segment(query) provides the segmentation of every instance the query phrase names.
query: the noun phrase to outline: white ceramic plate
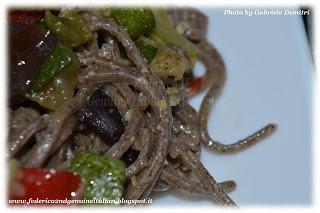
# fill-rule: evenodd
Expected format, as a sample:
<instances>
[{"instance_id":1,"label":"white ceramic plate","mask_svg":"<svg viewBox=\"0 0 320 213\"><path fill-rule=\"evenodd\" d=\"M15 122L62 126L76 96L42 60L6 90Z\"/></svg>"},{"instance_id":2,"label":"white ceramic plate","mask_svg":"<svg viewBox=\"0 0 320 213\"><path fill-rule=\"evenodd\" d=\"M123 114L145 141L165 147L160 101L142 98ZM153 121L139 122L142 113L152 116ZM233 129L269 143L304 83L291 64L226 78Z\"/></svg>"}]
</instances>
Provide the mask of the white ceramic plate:
<instances>
[{"instance_id":1,"label":"white ceramic plate","mask_svg":"<svg viewBox=\"0 0 320 213\"><path fill-rule=\"evenodd\" d=\"M239 205L307 205L311 203L311 183L312 103L312 90L313 68L311 56L301 17L297 16L224 16L224 9L230 8L206 8L201 10L209 17L209 29L207 37L217 48L223 56L227 69L228 77L224 89L211 114L209 121L210 135L223 142L231 143L249 134L270 122L274 122L279 125L279 129L274 135L255 146L238 154L224 155L218 154L206 148L202 149L202 161L211 174L213 174L217 181L234 180L238 183L236 191L229 194ZM178 192L171 191L153 197L154 206L172 205L181 206L203 206L214 205L209 199L186 196ZM191 104L198 109L204 94L192 99Z\"/></svg>"}]
</instances>

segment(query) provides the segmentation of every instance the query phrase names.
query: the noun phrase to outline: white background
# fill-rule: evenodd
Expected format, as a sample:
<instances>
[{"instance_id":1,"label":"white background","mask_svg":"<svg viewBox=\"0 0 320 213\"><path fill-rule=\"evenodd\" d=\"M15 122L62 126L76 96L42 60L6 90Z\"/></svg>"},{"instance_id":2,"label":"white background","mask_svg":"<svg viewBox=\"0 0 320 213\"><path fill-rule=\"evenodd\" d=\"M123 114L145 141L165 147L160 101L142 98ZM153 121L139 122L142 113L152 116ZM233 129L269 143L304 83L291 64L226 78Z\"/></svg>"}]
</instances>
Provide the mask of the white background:
<instances>
[{"instance_id":1,"label":"white background","mask_svg":"<svg viewBox=\"0 0 320 213\"><path fill-rule=\"evenodd\" d=\"M208 8L202 8L209 18L209 28L207 37L217 48L223 56L227 69L227 79L224 89L211 114L209 121L210 134L221 142L232 143L253 132L271 121L279 124L279 129L274 135L255 146L238 154L220 155L204 147L201 158L208 170L219 181L232 179L236 181L239 187L229 195L241 206L246 205L310 205L312 194L311 154L312 126L312 80L314 73L312 61L301 16L224 16L224 10L229 8ZM154 196L154 204L163 205L202 205L213 203L207 199L184 196L179 193L168 192L164 195ZM200 105L203 95L191 100L192 105L198 109ZM242 9L255 9L251 7ZM261 7L256 9L269 9Z\"/></svg>"}]
</instances>

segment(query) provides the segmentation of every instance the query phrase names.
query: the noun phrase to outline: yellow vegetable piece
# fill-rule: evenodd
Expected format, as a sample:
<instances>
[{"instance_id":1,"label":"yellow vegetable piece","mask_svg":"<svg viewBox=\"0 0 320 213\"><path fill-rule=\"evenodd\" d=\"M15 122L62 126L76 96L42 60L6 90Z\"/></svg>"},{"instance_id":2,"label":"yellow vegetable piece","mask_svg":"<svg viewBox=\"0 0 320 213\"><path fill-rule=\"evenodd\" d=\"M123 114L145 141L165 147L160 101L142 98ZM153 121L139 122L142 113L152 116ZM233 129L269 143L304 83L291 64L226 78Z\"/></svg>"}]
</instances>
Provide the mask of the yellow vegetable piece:
<instances>
[{"instance_id":1,"label":"yellow vegetable piece","mask_svg":"<svg viewBox=\"0 0 320 213\"><path fill-rule=\"evenodd\" d=\"M69 49L69 54L71 58L71 62L58 72L60 73L55 76L39 90L26 94L27 98L36 102L40 105L51 110L55 110L63 104L63 103L74 95L74 89L77 83L77 79L79 68L79 63L78 59L71 49Z\"/></svg>"},{"instance_id":2,"label":"yellow vegetable piece","mask_svg":"<svg viewBox=\"0 0 320 213\"><path fill-rule=\"evenodd\" d=\"M183 79L183 75L190 67L191 66L189 61L182 53L174 51L168 47L164 46L160 48L159 48L156 55L149 65L151 69L155 71L161 78L172 77L174 77L176 81Z\"/></svg>"},{"instance_id":3,"label":"yellow vegetable piece","mask_svg":"<svg viewBox=\"0 0 320 213\"><path fill-rule=\"evenodd\" d=\"M155 40L156 41L161 42L161 41L168 45L175 45L179 46L185 50L192 64L194 64L197 58L197 56L195 48L191 42L176 31L176 29L174 28L170 18L166 11L167 10L156 8L158 9L151 9L152 12L154 16L156 23L156 25L154 29L150 35L150 38Z\"/></svg>"}]
</instances>

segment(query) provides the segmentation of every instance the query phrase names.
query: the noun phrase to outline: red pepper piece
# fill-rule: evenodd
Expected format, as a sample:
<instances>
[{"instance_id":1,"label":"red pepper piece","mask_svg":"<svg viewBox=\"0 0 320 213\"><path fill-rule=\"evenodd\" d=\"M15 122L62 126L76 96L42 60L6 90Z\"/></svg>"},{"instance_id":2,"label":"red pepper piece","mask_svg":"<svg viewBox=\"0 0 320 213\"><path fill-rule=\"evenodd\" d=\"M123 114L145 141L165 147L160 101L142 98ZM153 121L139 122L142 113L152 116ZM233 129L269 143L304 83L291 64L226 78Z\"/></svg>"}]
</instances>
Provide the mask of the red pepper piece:
<instances>
[{"instance_id":1,"label":"red pepper piece","mask_svg":"<svg viewBox=\"0 0 320 213\"><path fill-rule=\"evenodd\" d=\"M203 83L203 77L197 77L193 79L192 78L190 85L189 85L187 90L188 94L188 96L192 96L196 94L200 90Z\"/></svg>"},{"instance_id":2,"label":"red pepper piece","mask_svg":"<svg viewBox=\"0 0 320 213\"><path fill-rule=\"evenodd\" d=\"M71 200L74 196L76 192L79 188L81 184L81 179L79 175L73 172L57 171L53 169L35 168L17 168L22 171L23 176L19 180L25 191L24 196L19 197L13 196L9 196L9 199L16 199L27 200L27 201L31 198L34 200L38 199L47 200L53 200L57 199L62 200L66 199ZM45 205L52 205L50 204L44 204Z\"/></svg>"},{"instance_id":3,"label":"red pepper piece","mask_svg":"<svg viewBox=\"0 0 320 213\"><path fill-rule=\"evenodd\" d=\"M35 22L38 21L44 17L44 11L36 10L14 10L9 12L9 19L10 23L17 23L30 24Z\"/></svg>"}]
</instances>

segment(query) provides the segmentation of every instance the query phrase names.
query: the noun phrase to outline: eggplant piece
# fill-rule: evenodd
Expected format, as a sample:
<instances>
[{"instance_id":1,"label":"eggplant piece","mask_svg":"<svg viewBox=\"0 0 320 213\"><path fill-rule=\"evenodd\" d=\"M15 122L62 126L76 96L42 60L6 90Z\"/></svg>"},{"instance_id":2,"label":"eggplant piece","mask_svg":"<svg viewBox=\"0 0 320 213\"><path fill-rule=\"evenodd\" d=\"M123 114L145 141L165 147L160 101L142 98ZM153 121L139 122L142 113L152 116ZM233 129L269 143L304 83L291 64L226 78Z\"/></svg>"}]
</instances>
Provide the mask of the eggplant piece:
<instances>
[{"instance_id":1,"label":"eggplant piece","mask_svg":"<svg viewBox=\"0 0 320 213\"><path fill-rule=\"evenodd\" d=\"M40 70L43 62L58 45L58 41L57 37L53 35L50 31L42 27L37 24L31 24L11 23L9 27L9 52L10 56L9 73L9 102L10 106L12 106L26 101L25 95L29 87L31 82L35 76Z\"/></svg>"},{"instance_id":2,"label":"eggplant piece","mask_svg":"<svg viewBox=\"0 0 320 213\"><path fill-rule=\"evenodd\" d=\"M125 127L122 121L122 118L118 110L113 101L105 92L103 88L98 88L91 96L86 104L80 109L78 113L80 122L83 122L87 127L91 129L101 136L106 139L107 142L111 145L117 142L121 136L124 132Z\"/></svg>"}]
</instances>

